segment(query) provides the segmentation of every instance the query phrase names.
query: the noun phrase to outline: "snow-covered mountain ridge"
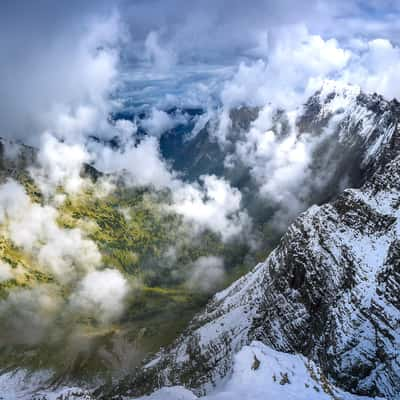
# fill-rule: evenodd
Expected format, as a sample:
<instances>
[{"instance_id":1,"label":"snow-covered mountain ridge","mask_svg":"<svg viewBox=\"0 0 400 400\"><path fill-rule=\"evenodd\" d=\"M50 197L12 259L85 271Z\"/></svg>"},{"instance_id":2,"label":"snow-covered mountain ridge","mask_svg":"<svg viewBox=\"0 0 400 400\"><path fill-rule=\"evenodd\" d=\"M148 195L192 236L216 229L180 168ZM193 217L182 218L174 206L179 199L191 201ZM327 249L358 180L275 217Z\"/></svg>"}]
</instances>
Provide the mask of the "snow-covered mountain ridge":
<instances>
[{"instance_id":1,"label":"snow-covered mountain ridge","mask_svg":"<svg viewBox=\"0 0 400 400\"><path fill-rule=\"evenodd\" d=\"M336 117L336 133L339 143L354 152L354 158L359 160L364 184L361 189L348 189L335 201L320 207L314 206L297 218L268 259L227 289L215 296L204 312L197 316L172 347L163 351L134 377L121 383L113 392L134 396L161 386L183 385L194 390L198 394L208 393L215 385L220 385L232 371L234 354L256 339L280 351L302 354L317 363L332 382L350 392L362 395L396 398L400 392L400 304L399 237L400 172L398 119L400 115L397 101L388 102L378 95L366 95L354 89L330 89L325 87L306 103L302 117L298 121L302 131L318 132Z\"/></svg>"},{"instance_id":2,"label":"snow-covered mountain ridge","mask_svg":"<svg viewBox=\"0 0 400 400\"><path fill-rule=\"evenodd\" d=\"M201 398L205 400L255 400L269 398L297 400L330 400L334 399L349 400L366 400L366 398L344 392L330 384L315 364L302 356L278 352L260 342L255 341L248 346L243 347L234 357L233 370L232 375L228 381L214 392ZM189 391L181 387L162 388L150 396L143 397L139 400L194 400L199 398Z\"/></svg>"},{"instance_id":3,"label":"snow-covered mountain ridge","mask_svg":"<svg viewBox=\"0 0 400 400\"><path fill-rule=\"evenodd\" d=\"M398 135L394 134L398 128L398 121L400 110L400 103L395 99L388 101L378 94L367 94L362 92L358 86L346 85L342 83L328 80L324 82L322 88L306 102L298 122L300 132L310 132L319 134L321 130L327 127L330 123L334 122L338 142L350 148L354 151L361 150L360 167L370 175L382 165L394 158L399 150Z\"/></svg>"}]
</instances>

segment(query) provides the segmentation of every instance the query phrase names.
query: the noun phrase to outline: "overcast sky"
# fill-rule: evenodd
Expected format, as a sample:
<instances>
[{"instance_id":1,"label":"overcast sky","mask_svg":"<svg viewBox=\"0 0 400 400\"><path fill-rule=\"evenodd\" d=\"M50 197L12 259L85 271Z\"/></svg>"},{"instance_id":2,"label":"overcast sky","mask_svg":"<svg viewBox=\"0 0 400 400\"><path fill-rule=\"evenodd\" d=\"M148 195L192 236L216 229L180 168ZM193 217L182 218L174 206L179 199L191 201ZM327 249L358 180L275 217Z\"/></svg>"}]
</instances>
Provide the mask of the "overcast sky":
<instances>
[{"instance_id":1,"label":"overcast sky","mask_svg":"<svg viewBox=\"0 0 400 400\"><path fill-rule=\"evenodd\" d=\"M206 0L189 2L184 0L114 0L62 1L40 0L34 2L26 0L4 0L0 6L0 25L1 65L22 62L30 57L40 58L54 45L63 42L72 42L87 29L87 25L94 19L105 18L113 13L118 13L130 37L123 53L124 58L135 59L143 59L146 53L145 44L150 32L155 32L160 46L174 53L178 62L201 61L214 62L226 64L238 57L259 56L258 50L265 46L266 33L273 37L274 29L291 24L305 24L310 32L328 38L334 37L340 40L347 41L356 37L388 38L395 42L399 39L399 29L398 20L400 9L400 3L395 0L338 0L334 1L312 0L282 0L278 2L270 0L254 0L247 2L236 0Z\"/></svg>"},{"instance_id":2,"label":"overcast sky","mask_svg":"<svg viewBox=\"0 0 400 400\"><path fill-rule=\"evenodd\" d=\"M323 40L336 39L339 47L359 51L371 39L384 38L397 45L399 37L400 2L393 0L350 1L294 0L254 0L247 2L236 0L206 0L198 1L172 0L57 1L45 0L31 1L5 0L0 3L0 69L1 79L0 122L1 135L21 136L22 130L24 139L29 131L41 121L41 128L47 124L50 110L60 106L72 108L83 100L97 101L117 88L114 83L123 76L134 83L129 92L132 101L153 101L159 94L174 101L182 94L188 103L202 101L213 92L221 90L221 81L231 76L242 60L269 60L276 48L285 49L282 43L298 38L299 26L309 34L320 36ZM102 60L94 62L95 53L104 48L109 50ZM194 96L193 81L197 85Z\"/></svg>"},{"instance_id":3,"label":"overcast sky","mask_svg":"<svg viewBox=\"0 0 400 400\"><path fill-rule=\"evenodd\" d=\"M395 42L399 39L399 29L398 20L400 9L400 3L395 0L338 0L334 1L312 0L282 0L278 2L270 0L254 0L247 2L236 0L206 0L189 2L184 0L158 0L62 1L40 0L34 2L18 0L4 0L0 6L0 25L1 65L22 62L30 57L40 58L54 45L63 42L72 42L87 29L87 25L94 19L105 18L113 13L118 13L130 37L122 56L132 59L143 59L146 51L145 46L149 33L156 32L159 46L175 53L177 62L201 61L214 62L226 64L234 58L261 55L256 51L264 46L267 32L273 37L276 28L292 24L305 24L310 32L328 38L334 37L340 40L347 41L356 37L388 38Z\"/></svg>"}]
</instances>

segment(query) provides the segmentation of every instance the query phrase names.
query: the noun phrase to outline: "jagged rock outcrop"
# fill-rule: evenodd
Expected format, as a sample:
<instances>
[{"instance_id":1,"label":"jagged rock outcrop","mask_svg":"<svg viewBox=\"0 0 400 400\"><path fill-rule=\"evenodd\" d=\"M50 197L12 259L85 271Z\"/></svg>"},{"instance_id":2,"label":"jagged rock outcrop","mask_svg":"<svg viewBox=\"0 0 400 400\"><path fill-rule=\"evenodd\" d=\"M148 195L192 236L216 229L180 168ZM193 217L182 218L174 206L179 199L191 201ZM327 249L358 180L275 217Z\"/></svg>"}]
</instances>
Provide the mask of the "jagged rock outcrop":
<instances>
[{"instance_id":1,"label":"jagged rock outcrop","mask_svg":"<svg viewBox=\"0 0 400 400\"><path fill-rule=\"evenodd\" d=\"M253 340L258 340L280 351L299 353L315 361L334 383L352 393L391 398L398 398L400 391L400 207L399 104L395 101L389 102L376 95L365 95L353 88L338 88L327 86L309 100L298 123L302 131L318 132L335 120L335 131L340 143L354 149L364 184L360 189L348 189L333 202L320 206L313 206L297 218L266 261L224 291L217 294L202 313L195 317L187 329L171 347L162 351L142 369L109 391L102 389L104 398L116 398L120 395L139 395L159 387L179 384L193 389L201 395L230 374L234 354Z\"/></svg>"},{"instance_id":2,"label":"jagged rock outcrop","mask_svg":"<svg viewBox=\"0 0 400 400\"><path fill-rule=\"evenodd\" d=\"M364 181L382 166L396 157L400 150L400 137L395 132L397 128L400 114L400 104L396 99L389 101L377 94L368 94L361 92L359 87L346 85L333 81L326 81L320 90L307 101L297 121L299 133L309 132L314 135L320 135L325 129L334 129L332 136L336 137L336 142L343 146L340 150L350 149L354 159L358 162ZM357 168L356 164L352 164L353 168Z\"/></svg>"}]
</instances>

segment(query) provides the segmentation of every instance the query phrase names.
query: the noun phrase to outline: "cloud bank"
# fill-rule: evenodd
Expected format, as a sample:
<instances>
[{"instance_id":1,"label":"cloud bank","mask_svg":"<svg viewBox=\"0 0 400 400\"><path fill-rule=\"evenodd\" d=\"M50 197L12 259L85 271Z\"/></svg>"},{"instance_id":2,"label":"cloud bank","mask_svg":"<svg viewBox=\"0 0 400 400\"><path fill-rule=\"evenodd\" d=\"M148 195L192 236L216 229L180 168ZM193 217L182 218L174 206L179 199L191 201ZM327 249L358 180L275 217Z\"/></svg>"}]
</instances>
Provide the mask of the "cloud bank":
<instances>
[{"instance_id":1,"label":"cloud bank","mask_svg":"<svg viewBox=\"0 0 400 400\"><path fill-rule=\"evenodd\" d=\"M9 296L0 301L0 317L7 326L3 343L8 343L11 338L17 343L34 344L42 340L51 328L57 330L54 325L58 316L58 323L84 315L95 319L100 323L105 325L119 318L124 309L124 300L130 289L126 279L119 271L112 269L102 269L103 265L101 255L95 243L91 240L79 228L69 229L61 228L57 222L58 210L50 205L42 205L32 202L22 186L16 182L10 180L0 186L0 220L2 228L2 235L9 239L16 247L28 255L31 263L30 267L49 277L48 282L35 285L31 288L18 288L11 290ZM11 279L24 280L32 271L26 270L26 265L18 265L12 268L9 264L2 262L0 266L0 280L3 282ZM55 284L60 284L67 288L67 297L63 299Z\"/></svg>"}]
</instances>

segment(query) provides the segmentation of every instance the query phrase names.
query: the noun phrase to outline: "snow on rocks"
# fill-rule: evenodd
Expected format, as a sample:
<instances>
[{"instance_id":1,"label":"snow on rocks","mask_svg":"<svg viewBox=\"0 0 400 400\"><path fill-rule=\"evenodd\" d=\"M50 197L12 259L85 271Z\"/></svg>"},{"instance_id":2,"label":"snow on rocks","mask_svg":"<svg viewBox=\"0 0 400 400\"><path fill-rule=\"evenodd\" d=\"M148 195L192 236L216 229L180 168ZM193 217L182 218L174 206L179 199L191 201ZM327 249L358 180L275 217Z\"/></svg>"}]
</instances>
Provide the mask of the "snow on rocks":
<instances>
[{"instance_id":1,"label":"snow on rocks","mask_svg":"<svg viewBox=\"0 0 400 400\"><path fill-rule=\"evenodd\" d=\"M149 396L142 397L138 400L193 400L197 399L208 400L264 400L269 398L284 400L330 400L334 399L347 400L368 400L369 398L354 395L345 392L330 384L317 366L311 361L300 355L290 354L276 351L260 342L254 341L235 355L232 375L226 383L205 397L197 397L191 391L178 386L162 389Z\"/></svg>"}]
</instances>

